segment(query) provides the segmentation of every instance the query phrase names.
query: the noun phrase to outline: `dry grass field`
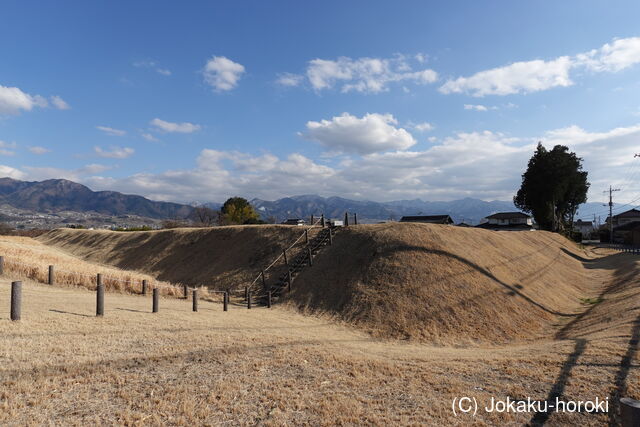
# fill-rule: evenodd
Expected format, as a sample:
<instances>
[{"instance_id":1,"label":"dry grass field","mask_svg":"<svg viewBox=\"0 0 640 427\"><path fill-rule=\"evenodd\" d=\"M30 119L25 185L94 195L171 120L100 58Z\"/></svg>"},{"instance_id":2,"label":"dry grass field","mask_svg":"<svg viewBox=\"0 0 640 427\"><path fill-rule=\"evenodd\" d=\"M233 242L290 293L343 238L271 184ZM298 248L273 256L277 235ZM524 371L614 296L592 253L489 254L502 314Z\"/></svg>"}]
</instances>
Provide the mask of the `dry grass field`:
<instances>
[{"instance_id":1,"label":"dry grass field","mask_svg":"<svg viewBox=\"0 0 640 427\"><path fill-rule=\"evenodd\" d=\"M468 282L472 305L441 317L442 327L413 339L390 339L374 333L372 325L383 324L375 314L410 305L384 306L365 291L345 293L353 296L368 295L367 304L357 316L352 301L331 311L314 302L311 278L299 277L299 294L287 304L250 310L235 304L225 313L219 303L201 302L200 311L193 314L190 302L170 297L161 298L159 313L151 314L151 298L116 292L107 293L105 317L95 318L95 293L88 289L24 282L22 321L8 321L10 271L0 281L0 425L55 424L196 425L348 425L352 424L401 425L604 425L617 423L617 400L620 394L640 399L640 362L638 352L640 329L640 257L599 249L583 250L543 233L515 233L507 251L504 233L466 235L465 242L447 242L435 232L418 238L417 246L442 245L448 253L466 254L465 259L493 275L488 282ZM610 398L609 413L498 414L481 411L473 418L469 415L454 416L451 409L453 397L474 396L482 406L492 398L588 400ZM415 275L439 297L438 280L430 280L414 266L434 259L447 271L462 272L458 259L448 265L437 251L408 265L410 274L403 276L399 258L370 253L375 262L365 266L381 275L386 262L409 292L418 292L406 278ZM335 260L343 249L354 255L352 244L364 252L376 237L360 238L373 230L364 227L335 247ZM500 265L500 260L513 258L533 249L546 256L523 264ZM527 302L505 308L517 308L511 318L478 305L499 306L517 299ZM465 320L477 323L456 334L457 318L470 310L485 310ZM382 253L405 237L383 236L374 244ZM501 281L522 293L488 292L490 282ZM490 239L482 249L497 248L481 259L474 246L480 247L481 239ZM553 260L551 278L535 270ZM524 306L543 318L532 327L521 319L534 318ZM423 307L445 308L424 294ZM536 336L525 339L513 331L520 327ZM314 268L328 272L321 253ZM355 270L352 277L377 277ZM392 321L402 326L400 313ZM555 313L545 311L525 296ZM300 314L299 306L312 314Z\"/></svg>"}]
</instances>

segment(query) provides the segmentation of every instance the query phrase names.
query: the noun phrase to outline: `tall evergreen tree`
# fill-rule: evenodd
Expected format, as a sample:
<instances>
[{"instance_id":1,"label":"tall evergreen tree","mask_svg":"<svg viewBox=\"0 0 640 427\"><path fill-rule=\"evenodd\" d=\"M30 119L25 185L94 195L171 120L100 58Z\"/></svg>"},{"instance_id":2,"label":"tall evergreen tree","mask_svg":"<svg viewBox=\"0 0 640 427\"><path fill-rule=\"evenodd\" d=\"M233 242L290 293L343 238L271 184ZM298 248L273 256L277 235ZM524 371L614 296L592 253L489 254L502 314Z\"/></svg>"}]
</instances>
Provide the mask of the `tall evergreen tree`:
<instances>
[{"instance_id":1,"label":"tall evergreen tree","mask_svg":"<svg viewBox=\"0 0 640 427\"><path fill-rule=\"evenodd\" d=\"M582 170L582 159L578 157L565 146L557 145L549 152L542 144L538 143L537 149L529 161L527 169L522 176L522 184L514 199L514 204L523 211L531 213L541 229L564 232L570 231L576 211L579 205L586 202L589 185L587 178L588 173Z\"/></svg>"}]
</instances>

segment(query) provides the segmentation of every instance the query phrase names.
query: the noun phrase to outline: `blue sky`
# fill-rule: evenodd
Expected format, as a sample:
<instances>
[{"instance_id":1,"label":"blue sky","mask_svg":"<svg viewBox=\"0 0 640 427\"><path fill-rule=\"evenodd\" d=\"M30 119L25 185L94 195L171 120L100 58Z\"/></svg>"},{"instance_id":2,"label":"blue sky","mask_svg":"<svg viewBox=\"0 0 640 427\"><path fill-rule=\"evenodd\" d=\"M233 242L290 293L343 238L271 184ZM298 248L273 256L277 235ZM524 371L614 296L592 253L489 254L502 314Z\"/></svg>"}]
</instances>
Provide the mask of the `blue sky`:
<instances>
[{"instance_id":1,"label":"blue sky","mask_svg":"<svg viewBox=\"0 0 640 427\"><path fill-rule=\"evenodd\" d=\"M603 200L602 191L610 184L623 188L616 196L622 202L640 203L639 171L640 129L640 5L636 2L364 2L156 2L52 2L4 1L0 9L0 174L21 179L69 178L97 190L108 189L179 202L222 201L232 195L269 199L308 193L383 201L402 199L449 200L464 197L509 200L520 185L520 177L538 139L546 145L565 144L584 158L592 185L590 201Z\"/></svg>"}]
</instances>

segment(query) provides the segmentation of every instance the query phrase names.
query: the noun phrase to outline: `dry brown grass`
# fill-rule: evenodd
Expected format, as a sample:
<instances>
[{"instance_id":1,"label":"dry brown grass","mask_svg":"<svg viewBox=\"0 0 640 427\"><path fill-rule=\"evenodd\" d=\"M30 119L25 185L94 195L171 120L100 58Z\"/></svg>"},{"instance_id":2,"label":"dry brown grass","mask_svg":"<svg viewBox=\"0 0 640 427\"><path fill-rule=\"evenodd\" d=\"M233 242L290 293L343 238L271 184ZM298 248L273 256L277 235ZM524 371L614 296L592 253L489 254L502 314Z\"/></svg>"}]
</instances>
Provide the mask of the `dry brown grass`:
<instances>
[{"instance_id":1,"label":"dry brown grass","mask_svg":"<svg viewBox=\"0 0 640 427\"><path fill-rule=\"evenodd\" d=\"M205 286L212 289L224 290L235 287L242 288L252 282L258 273L280 255L282 250L298 238L303 231L302 227L278 225L252 225L205 228L189 228L143 232L121 232L65 229L57 229L39 237L39 241L59 248L70 254L92 262L111 265L122 269L139 271L153 276L160 280L176 283L184 283L195 286Z\"/></svg>"},{"instance_id":2,"label":"dry brown grass","mask_svg":"<svg viewBox=\"0 0 640 427\"><path fill-rule=\"evenodd\" d=\"M452 348L374 339L365 333L312 316L305 316L283 308L249 310L235 306L224 314L219 304L202 303L200 312L193 313L188 302L170 298L161 300L159 314L150 314L151 298L114 293L107 294L105 318L94 318L95 294L87 290L54 287L26 282L23 291L23 321L8 321L9 278L0 278L0 425L62 424L67 425L279 425L470 425L471 417L454 418L450 408L453 397L472 396L485 403L492 397L546 399L559 389L564 399L612 398L612 409L619 393L640 399L640 363L632 335L640 330L638 263L628 254L600 254L604 257L589 263L602 291L602 302L585 308L584 313L553 329L559 339L496 347ZM613 414L551 414L547 425L603 425L617 420ZM479 412L474 425L523 425L535 420L532 414L491 414Z\"/></svg>"},{"instance_id":3,"label":"dry brown grass","mask_svg":"<svg viewBox=\"0 0 640 427\"><path fill-rule=\"evenodd\" d=\"M581 298L596 297L598 289L589 278L591 273L582 266L581 258L590 258L589 254L570 241L556 234L545 232L495 232L486 230L427 224L397 223L351 227L337 234L332 250L319 254L312 268L304 271L294 283L293 292L287 297L291 304L309 312L332 313L379 336L418 340L447 345L495 344L548 337L550 327L560 319L573 317L581 308Z\"/></svg>"},{"instance_id":4,"label":"dry brown grass","mask_svg":"<svg viewBox=\"0 0 640 427\"><path fill-rule=\"evenodd\" d=\"M336 237L335 251L322 253L311 270L330 272L323 258L337 263L341 257L353 257L348 264L336 264L347 278L359 277L351 288L339 290L346 282L333 283L333 276L325 276L325 295L356 295L364 305L361 313L337 304L340 313L354 313L350 321L370 331L386 312L391 323L402 327L402 313L388 310L411 306L383 305L357 286L370 286L396 302L398 289L385 290L377 280L387 267L386 287L397 281L409 292L421 292L420 285L428 289L423 295L433 299L421 308L438 316L437 295L448 305L452 318L442 317L435 345L375 338L364 332L330 320L336 314L307 316L283 306L274 309L234 307L224 314L219 303L202 303L200 312L192 313L189 302L163 297L159 314L151 314L151 298L117 293L107 293L105 318L95 318L95 293L81 288L68 288L24 282L22 322L8 321L9 284L14 276L0 278L0 425L68 424L171 425L345 425L352 424L407 425L516 425L545 422L549 425L600 425L617 422L617 398L622 395L640 399L640 363L637 344L640 333L640 264L635 256L597 249L585 252L555 236L544 233L512 233L442 232L434 227L397 229L378 227L356 227ZM611 398L611 414L552 414L546 419L527 414L489 414L481 411L476 418L453 416L450 408L453 397L472 396L486 404L492 396L544 400L557 395L565 399ZM522 305L522 296L505 294L497 280L509 285L522 284L517 290L556 311L574 307L570 315L534 320L529 312L542 309ZM44 266L53 258L62 269L65 262L83 263L76 258L28 241L12 242L29 248L25 256L42 257ZM453 292L456 281L433 280L434 271L467 275L468 291ZM537 330L536 339L499 344L518 327L526 329L522 336ZM312 308L311 278L300 277L296 299L308 294ZM452 305L461 294L487 306ZM453 322L457 317L476 323L457 333ZM478 266L490 273L487 282L477 276ZM469 347L470 330L481 337ZM511 309L516 304L513 316L502 315L500 310ZM539 267L546 266L552 272L541 276ZM411 247L399 250L410 236ZM91 271L104 267L85 263ZM592 299L576 307L579 298ZM427 314L417 320L429 323ZM447 330L453 338L441 338ZM498 331L481 331L484 326Z\"/></svg>"},{"instance_id":5,"label":"dry brown grass","mask_svg":"<svg viewBox=\"0 0 640 427\"><path fill-rule=\"evenodd\" d=\"M184 293L178 284L155 280L151 275L119 269L109 266L86 262L76 257L69 255L45 245L29 237L7 236L0 236L0 255L5 257L5 272L16 278L24 278L43 283L48 282L48 265L54 265L55 279L56 284L63 285L84 287L90 289L96 289L96 275L100 272L103 276L103 283L108 291L136 293L141 293L142 280L147 280L151 288L158 287L163 295L180 296Z\"/></svg>"}]
</instances>

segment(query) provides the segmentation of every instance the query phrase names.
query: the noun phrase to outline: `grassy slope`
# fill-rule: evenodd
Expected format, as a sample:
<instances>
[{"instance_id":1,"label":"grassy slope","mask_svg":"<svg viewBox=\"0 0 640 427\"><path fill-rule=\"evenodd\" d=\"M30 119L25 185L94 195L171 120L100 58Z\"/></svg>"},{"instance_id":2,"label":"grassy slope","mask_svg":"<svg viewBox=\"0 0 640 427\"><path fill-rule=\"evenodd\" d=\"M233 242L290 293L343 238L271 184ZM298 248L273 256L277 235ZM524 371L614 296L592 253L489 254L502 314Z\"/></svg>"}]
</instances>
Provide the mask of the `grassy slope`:
<instances>
[{"instance_id":1,"label":"grassy slope","mask_svg":"<svg viewBox=\"0 0 640 427\"><path fill-rule=\"evenodd\" d=\"M441 344L499 343L548 336L553 325L574 315L580 307L580 298L594 297L596 292L580 259L586 255L575 244L555 234L543 232L519 232L499 233L485 230L436 225L396 223L353 227L338 232L333 247L319 254L313 266L296 279L293 293L287 297L288 302L304 310L333 314L378 336L418 340ZM249 281L301 232L297 227L259 226L208 229L190 229L131 233L73 230L55 230L39 238L41 242L56 246L91 261L105 262L123 268L137 269L174 282L228 286Z\"/></svg>"},{"instance_id":2,"label":"grassy slope","mask_svg":"<svg viewBox=\"0 0 640 427\"><path fill-rule=\"evenodd\" d=\"M178 229L147 232L120 232L85 230L57 229L38 237L39 242L58 247L71 254L93 262L113 265L119 268L135 270L150 274L163 281L222 289L235 286L243 286L251 282L260 271L281 253L282 249L292 243L304 231L296 226L235 226L216 228L192 229Z\"/></svg>"},{"instance_id":3,"label":"grassy slope","mask_svg":"<svg viewBox=\"0 0 640 427\"><path fill-rule=\"evenodd\" d=\"M333 251L318 256L313 267L300 276L288 300L302 309L338 313L341 317L378 335L425 340L447 344L480 341L497 343L548 335L550 327L560 318L573 315L580 304L580 298L595 292L578 257L584 256L575 244L557 235L544 232L521 232L499 233L485 230L423 224L387 224L355 227L343 231L336 237Z\"/></svg>"}]
</instances>

